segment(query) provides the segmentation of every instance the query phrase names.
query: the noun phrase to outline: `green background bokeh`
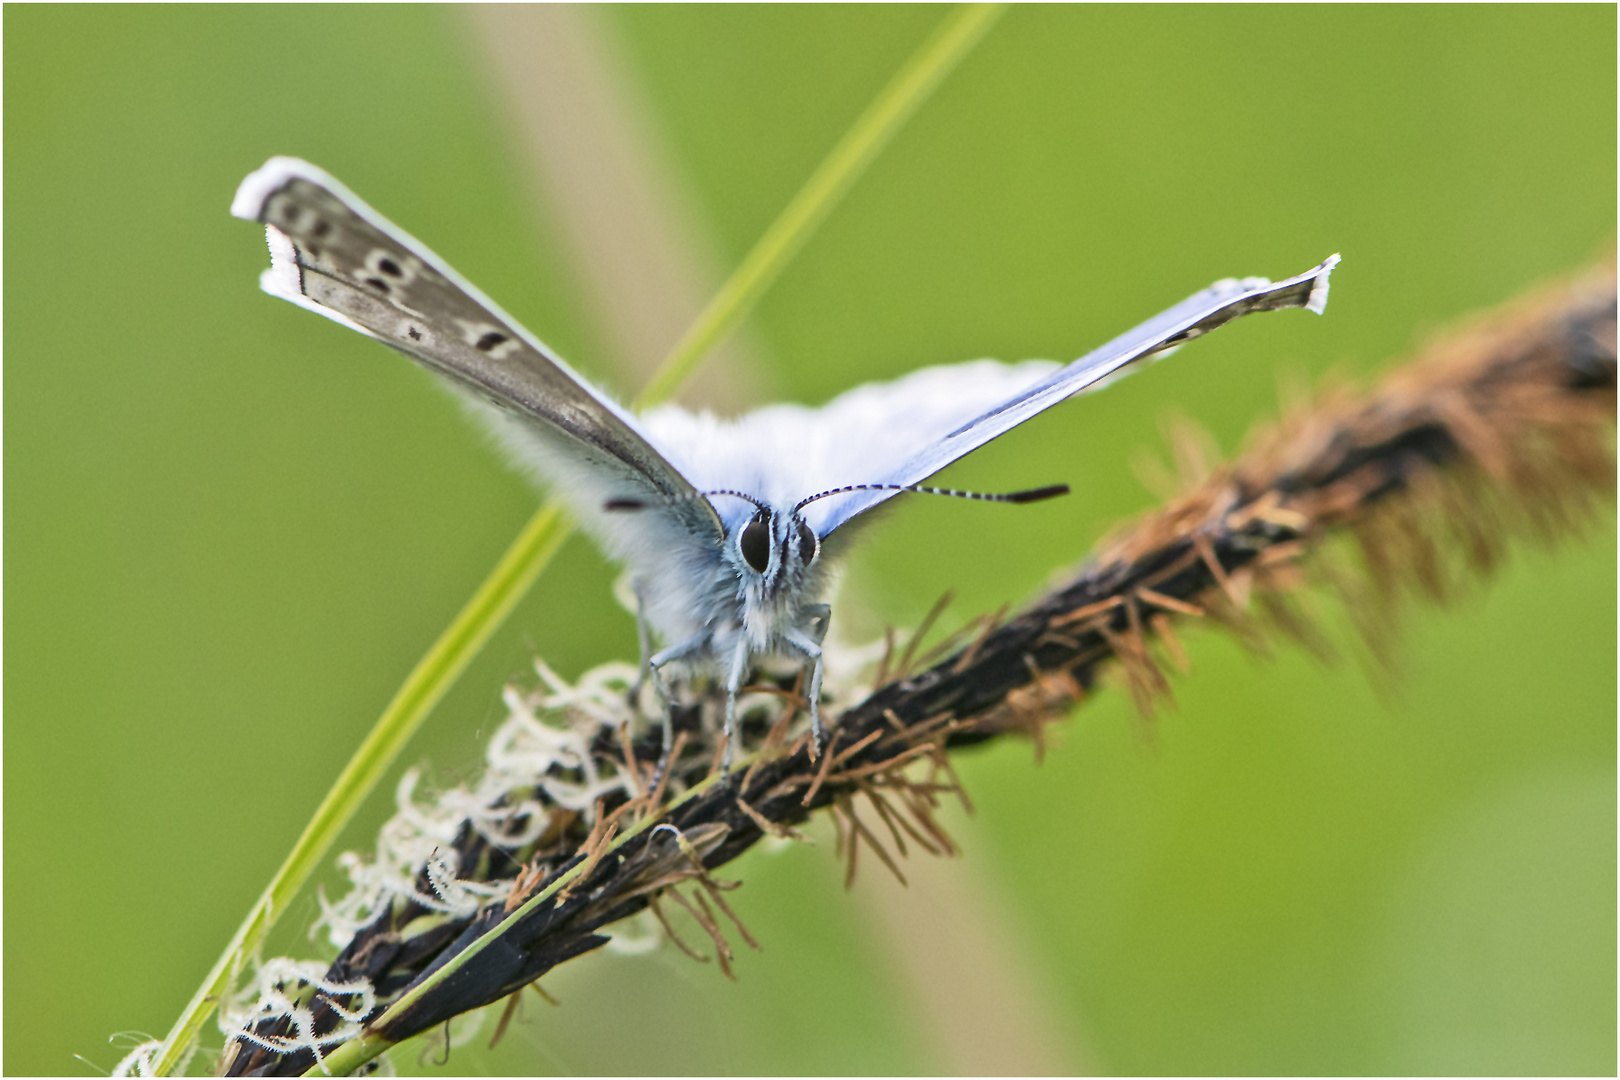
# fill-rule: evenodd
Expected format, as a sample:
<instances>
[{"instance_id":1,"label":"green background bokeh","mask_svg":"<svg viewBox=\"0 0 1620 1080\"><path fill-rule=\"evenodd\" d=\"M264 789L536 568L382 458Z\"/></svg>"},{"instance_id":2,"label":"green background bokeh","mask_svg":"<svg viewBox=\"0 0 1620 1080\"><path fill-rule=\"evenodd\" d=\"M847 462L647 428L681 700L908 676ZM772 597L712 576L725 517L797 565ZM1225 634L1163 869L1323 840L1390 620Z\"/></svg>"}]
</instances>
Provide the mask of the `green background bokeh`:
<instances>
[{"instance_id":1,"label":"green background bokeh","mask_svg":"<svg viewBox=\"0 0 1620 1080\"><path fill-rule=\"evenodd\" d=\"M257 230L225 214L237 181L273 152L315 160L430 245L585 370L620 388L557 237L534 194L463 12L429 7L10 7L5 22L5 1070L87 1073L122 1056L112 1032L164 1034L394 688L532 511L536 500L423 374L389 352L255 290L266 253ZM913 621L949 586L957 619L1029 596L1112 524L1153 504L1129 467L1172 409L1203 423L1227 452L1274 409L1281 374L1371 373L1450 321L1581 265L1607 246L1615 224L1615 10L1600 7L1015 8L906 128L768 295L750 327L770 359L758 382L780 399L819 402L858 382L973 356L1071 358L1222 275L1290 275L1342 250L1329 315L1248 319L1141 375L1046 415L946 474L951 483L994 490L1068 479L1076 497L1017 510L916 499L871 532L849 572L839 620L865 634ZM1329 669L1288 648L1262 663L1217 634L1188 634L1195 667L1147 738L1124 693L1098 694L1036 770L1023 743L962 758L976 805L963 861L997 886L1001 929L1020 941L1072 1072L1611 1072L1615 1070L1615 544L1611 517L1592 539L1552 554L1518 548L1499 579L1444 613L1423 609L1407 620L1400 677L1380 690L1353 661ZM456 1049L451 1072L923 1072L947 1069L826 843L741 859L733 902L767 951L741 958L737 985L667 949L650 957L588 956L546 980L562 1009L534 1010L498 1050ZM651 8L602 12L725 260L737 260L869 99L944 13L938 8ZM523 677L532 649L566 674L634 651L633 626L608 596L613 570L574 540L405 754L450 781L475 768L507 678ZM307 955L307 893L271 948ZM384 791L344 840L360 847L391 807ZM401 1070L433 1071L405 1048Z\"/></svg>"}]
</instances>

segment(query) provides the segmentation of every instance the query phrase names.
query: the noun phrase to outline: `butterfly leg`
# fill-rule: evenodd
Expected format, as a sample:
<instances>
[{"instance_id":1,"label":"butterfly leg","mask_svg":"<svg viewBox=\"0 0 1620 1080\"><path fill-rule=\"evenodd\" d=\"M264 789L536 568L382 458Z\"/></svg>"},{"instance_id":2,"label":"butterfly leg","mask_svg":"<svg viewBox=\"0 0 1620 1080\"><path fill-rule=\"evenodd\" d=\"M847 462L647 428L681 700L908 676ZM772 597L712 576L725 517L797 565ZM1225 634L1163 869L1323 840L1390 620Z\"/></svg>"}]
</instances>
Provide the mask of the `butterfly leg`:
<instances>
[{"instance_id":1,"label":"butterfly leg","mask_svg":"<svg viewBox=\"0 0 1620 1080\"><path fill-rule=\"evenodd\" d=\"M789 630L785 636L789 643L802 652L811 665L810 683L807 695L812 727L813 756L819 756L826 741L826 732L821 718L819 704L823 675L823 653L818 639L796 628ZM821 633L825 633L827 623L824 615L820 622ZM829 612L825 605L818 605Z\"/></svg>"},{"instance_id":2,"label":"butterfly leg","mask_svg":"<svg viewBox=\"0 0 1620 1080\"><path fill-rule=\"evenodd\" d=\"M653 681L660 702L668 712L668 695L660 689L651 662L651 643L650 628L645 615L646 606L641 580L634 580L631 587L636 603L636 622L639 653L638 677L628 692L628 699L632 709L636 707L642 689L649 681ZM669 744L666 738L666 751Z\"/></svg>"},{"instance_id":3,"label":"butterfly leg","mask_svg":"<svg viewBox=\"0 0 1620 1080\"><path fill-rule=\"evenodd\" d=\"M662 677L661 670L663 666L696 652L707 643L707 636L696 635L684 642L651 655L647 655L647 640L643 636L644 678L651 682L662 712L662 751L659 762L654 774L651 786L656 787L669 763L669 758L673 745L673 716L674 702Z\"/></svg>"},{"instance_id":4,"label":"butterfly leg","mask_svg":"<svg viewBox=\"0 0 1620 1080\"><path fill-rule=\"evenodd\" d=\"M830 605L824 604L815 604L803 609L804 622L803 626L805 631L812 641L819 645L824 641L829 629L831 610Z\"/></svg>"},{"instance_id":5,"label":"butterfly leg","mask_svg":"<svg viewBox=\"0 0 1620 1080\"><path fill-rule=\"evenodd\" d=\"M724 726L725 749L722 761L722 774L729 773L737 741L737 697L748 668L749 651L746 637L739 634L733 653L726 680L726 700Z\"/></svg>"},{"instance_id":6,"label":"butterfly leg","mask_svg":"<svg viewBox=\"0 0 1620 1080\"><path fill-rule=\"evenodd\" d=\"M673 702L659 669L649 663L645 671L646 679L651 683L661 711L662 723L662 752L658 772L660 776L672 748L673 736L672 726Z\"/></svg>"}]
</instances>

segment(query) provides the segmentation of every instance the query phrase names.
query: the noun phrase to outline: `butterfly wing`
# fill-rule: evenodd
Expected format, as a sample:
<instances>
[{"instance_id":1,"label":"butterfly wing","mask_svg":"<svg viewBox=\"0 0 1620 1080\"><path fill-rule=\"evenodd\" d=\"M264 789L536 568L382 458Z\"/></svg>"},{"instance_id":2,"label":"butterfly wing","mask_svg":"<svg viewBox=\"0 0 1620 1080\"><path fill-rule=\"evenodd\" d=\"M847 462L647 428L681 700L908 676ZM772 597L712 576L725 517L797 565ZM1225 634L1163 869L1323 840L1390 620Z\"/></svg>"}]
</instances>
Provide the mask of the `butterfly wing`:
<instances>
[{"instance_id":1,"label":"butterfly wing","mask_svg":"<svg viewBox=\"0 0 1620 1080\"><path fill-rule=\"evenodd\" d=\"M496 421L501 434L534 462L542 476L563 489L587 521L602 524L602 507L613 498L666 506L668 512L615 515L611 525L597 531L613 534L668 530L719 542L724 532L711 504L651 445L633 416L587 383L547 347L424 246L377 213L322 170L298 159L276 156L243 181L232 204L232 215L265 224L273 264L261 277L261 288L392 346L519 420Z\"/></svg>"},{"instance_id":2,"label":"butterfly wing","mask_svg":"<svg viewBox=\"0 0 1620 1080\"><path fill-rule=\"evenodd\" d=\"M956 460L1076 393L1103 385L1236 318L1252 312L1299 307L1321 314L1327 301L1329 276L1340 259L1336 254L1306 273L1275 283L1263 278L1227 279L1209 287L1075 361L1031 382L1023 391L941 433L936 439L886 469L882 462L869 462L870 475L851 476L849 482L905 486L918 484ZM823 536L895 495L895 491L858 491L829 497L816 529ZM980 380L970 380L961 387L964 396L978 391Z\"/></svg>"}]
</instances>

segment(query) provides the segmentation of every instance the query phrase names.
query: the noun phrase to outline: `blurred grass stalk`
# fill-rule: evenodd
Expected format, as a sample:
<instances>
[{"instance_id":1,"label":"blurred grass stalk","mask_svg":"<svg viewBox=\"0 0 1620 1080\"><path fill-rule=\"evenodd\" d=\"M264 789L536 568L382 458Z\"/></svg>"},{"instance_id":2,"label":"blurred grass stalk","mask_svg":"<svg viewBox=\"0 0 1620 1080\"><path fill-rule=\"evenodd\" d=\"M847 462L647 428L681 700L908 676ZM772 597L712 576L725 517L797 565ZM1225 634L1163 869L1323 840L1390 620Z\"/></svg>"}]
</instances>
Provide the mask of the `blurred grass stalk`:
<instances>
[{"instance_id":1,"label":"blurred grass stalk","mask_svg":"<svg viewBox=\"0 0 1620 1080\"><path fill-rule=\"evenodd\" d=\"M559 505L548 501L531 519L469 601L409 675L321 803L296 844L170 1032L154 1065L157 1075L172 1074L207 1019L289 903L329 851L344 826L375 787L413 733L530 588L573 529L573 523ZM636 408L647 408L670 397L696 368L704 355L748 314L791 259L900 128L993 25L1003 4L968 4L954 9L873 100L779 215L670 352L636 400Z\"/></svg>"}]
</instances>

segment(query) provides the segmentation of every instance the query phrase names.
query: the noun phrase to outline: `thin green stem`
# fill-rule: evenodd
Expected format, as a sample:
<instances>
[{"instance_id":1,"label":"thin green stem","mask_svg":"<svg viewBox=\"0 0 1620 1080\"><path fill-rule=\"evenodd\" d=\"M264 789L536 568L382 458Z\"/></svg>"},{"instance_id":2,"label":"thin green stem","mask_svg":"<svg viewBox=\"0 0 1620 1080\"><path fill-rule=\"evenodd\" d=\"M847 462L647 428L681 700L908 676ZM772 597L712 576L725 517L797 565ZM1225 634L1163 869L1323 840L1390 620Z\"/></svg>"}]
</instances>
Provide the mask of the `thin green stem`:
<instances>
[{"instance_id":1,"label":"thin green stem","mask_svg":"<svg viewBox=\"0 0 1620 1080\"><path fill-rule=\"evenodd\" d=\"M369 1025L374 1029L385 1026L455 975L464 965L519 924L521 919L549 900L586 871L586 863L581 861L554 879L530 898L509 917L487 931L427 978L413 986ZM328 1071L334 1074L350 1072L395 1044L373 1030L364 1036L340 1045L319 1064L306 1071L305 1075L316 1076ZM715 773L670 801L659 815L644 818L619 833L604 850L604 857L616 853L632 840L659 824L673 810L708 792L715 784L726 782L722 775ZM735 762L737 768L744 769L760 755L756 752Z\"/></svg>"},{"instance_id":2,"label":"thin green stem","mask_svg":"<svg viewBox=\"0 0 1620 1080\"><path fill-rule=\"evenodd\" d=\"M169 1075L253 953L420 724L513 609L575 527L565 511L549 500L532 518L464 608L415 667L338 778L288 856L166 1038L155 1067L158 1075ZM862 172L942 80L990 28L1004 5L976 4L957 7L898 72L824 160L666 357L635 404L644 409L672 396L707 351L752 310L766 290Z\"/></svg>"},{"instance_id":3,"label":"thin green stem","mask_svg":"<svg viewBox=\"0 0 1620 1080\"><path fill-rule=\"evenodd\" d=\"M954 10L885 86L775 220L675 346L635 402L642 409L664 401L679 388L705 354L745 316L838 201L927 97L994 24L1004 4L968 4Z\"/></svg>"},{"instance_id":4,"label":"thin green stem","mask_svg":"<svg viewBox=\"0 0 1620 1080\"><path fill-rule=\"evenodd\" d=\"M575 526L559 506L547 504L529 522L455 619L412 671L327 794L304 831L167 1038L156 1067L157 1075L170 1075L186 1047L224 995L228 994L243 965L328 851L349 819L374 787L418 726L530 587Z\"/></svg>"}]
</instances>

